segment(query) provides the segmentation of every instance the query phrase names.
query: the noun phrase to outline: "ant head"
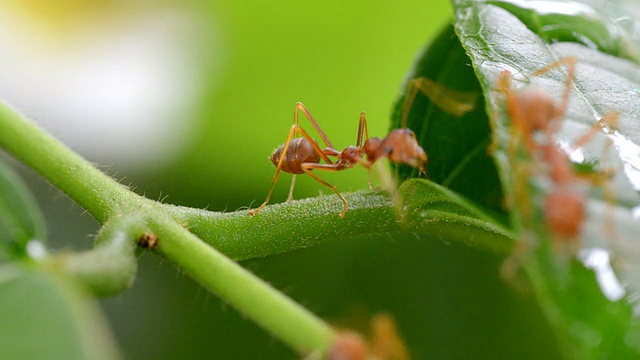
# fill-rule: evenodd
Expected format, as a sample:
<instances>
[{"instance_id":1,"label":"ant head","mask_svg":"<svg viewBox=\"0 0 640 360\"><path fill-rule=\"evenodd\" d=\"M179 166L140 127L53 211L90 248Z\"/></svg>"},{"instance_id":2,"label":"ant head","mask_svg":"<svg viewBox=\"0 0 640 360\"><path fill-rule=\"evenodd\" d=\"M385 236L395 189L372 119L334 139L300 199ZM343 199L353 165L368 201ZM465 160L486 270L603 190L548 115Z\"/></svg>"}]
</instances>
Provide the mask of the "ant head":
<instances>
[{"instance_id":1,"label":"ant head","mask_svg":"<svg viewBox=\"0 0 640 360\"><path fill-rule=\"evenodd\" d=\"M394 163L403 163L419 169L424 169L424 165L427 161L427 156L424 150L420 146L417 141L414 133L409 129L394 129L384 140L382 146L385 155Z\"/></svg>"}]
</instances>

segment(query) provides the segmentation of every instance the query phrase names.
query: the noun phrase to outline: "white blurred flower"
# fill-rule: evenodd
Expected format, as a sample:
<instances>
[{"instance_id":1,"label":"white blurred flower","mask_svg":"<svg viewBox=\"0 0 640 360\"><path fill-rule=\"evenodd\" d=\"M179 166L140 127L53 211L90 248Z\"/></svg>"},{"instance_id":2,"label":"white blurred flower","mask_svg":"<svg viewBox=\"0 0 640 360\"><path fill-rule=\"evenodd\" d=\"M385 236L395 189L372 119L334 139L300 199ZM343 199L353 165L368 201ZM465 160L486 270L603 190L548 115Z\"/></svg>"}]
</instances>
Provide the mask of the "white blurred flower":
<instances>
[{"instance_id":1,"label":"white blurred flower","mask_svg":"<svg viewBox=\"0 0 640 360\"><path fill-rule=\"evenodd\" d=\"M204 30L203 22L194 12L164 8L126 9L96 9L92 12L50 18L47 26L42 26L42 18L34 18L32 13L35 6L21 8L19 3L0 3L0 97L18 108L66 143L91 160L103 164L116 164L120 168L150 168L177 155L188 139L193 129L196 108L204 86L202 71L205 66L212 66L210 57L204 55L215 52L210 25Z\"/></svg>"}]
</instances>

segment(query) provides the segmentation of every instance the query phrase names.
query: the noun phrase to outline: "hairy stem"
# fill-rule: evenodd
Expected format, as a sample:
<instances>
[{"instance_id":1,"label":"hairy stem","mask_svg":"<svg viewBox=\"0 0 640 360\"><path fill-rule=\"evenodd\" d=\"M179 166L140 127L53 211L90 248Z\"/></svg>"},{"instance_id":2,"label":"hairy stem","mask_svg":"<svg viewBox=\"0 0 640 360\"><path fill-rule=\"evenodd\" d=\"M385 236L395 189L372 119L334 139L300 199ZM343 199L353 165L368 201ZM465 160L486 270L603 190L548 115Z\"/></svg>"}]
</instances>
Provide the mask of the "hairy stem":
<instances>
[{"instance_id":1,"label":"hairy stem","mask_svg":"<svg viewBox=\"0 0 640 360\"><path fill-rule=\"evenodd\" d=\"M137 270L137 260L135 254L136 242L144 233L149 231L143 218L139 216L134 215L130 216L118 216L106 223L100 231L93 249L82 252L64 252L56 255L48 261L56 269L72 275L89 289L95 296L102 297L113 296L126 290L134 281Z\"/></svg>"},{"instance_id":2,"label":"hairy stem","mask_svg":"<svg viewBox=\"0 0 640 360\"><path fill-rule=\"evenodd\" d=\"M203 242L180 225L166 211L166 207L134 194L101 172L81 157L52 137L36 125L5 105L0 104L0 146L34 169L86 209L100 222L104 224L111 219L132 218L131 222L126 220L114 221L99 237L104 241L98 244L95 250L63 261L61 266L79 277L86 283L94 285L101 292L106 289L104 280L94 266L96 260L104 260L104 255L112 255L125 262L122 267L106 277L107 287L114 284L125 288L135 270L135 265L126 261L133 256L125 241L134 242L147 225L158 239L157 244L148 244L173 263L181 270L221 297L293 348L303 353L316 350L325 350L330 347L334 337L334 331L320 319L287 297ZM123 253L127 259L122 259Z\"/></svg>"},{"instance_id":3,"label":"hairy stem","mask_svg":"<svg viewBox=\"0 0 640 360\"><path fill-rule=\"evenodd\" d=\"M118 208L134 195L126 188L101 172L77 154L52 137L35 124L6 105L0 102L0 146L32 168L73 199L95 217L100 223L104 223L111 216L116 213Z\"/></svg>"},{"instance_id":4,"label":"hairy stem","mask_svg":"<svg viewBox=\"0 0 640 360\"><path fill-rule=\"evenodd\" d=\"M333 331L329 326L302 307L211 247L206 245L185 229L169 220L160 219L159 221L153 220L150 226L158 236L157 251L211 291L216 293L246 315L281 339L286 339L288 343L301 353L305 353L315 350L325 351L330 347L335 336Z\"/></svg>"}]
</instances>

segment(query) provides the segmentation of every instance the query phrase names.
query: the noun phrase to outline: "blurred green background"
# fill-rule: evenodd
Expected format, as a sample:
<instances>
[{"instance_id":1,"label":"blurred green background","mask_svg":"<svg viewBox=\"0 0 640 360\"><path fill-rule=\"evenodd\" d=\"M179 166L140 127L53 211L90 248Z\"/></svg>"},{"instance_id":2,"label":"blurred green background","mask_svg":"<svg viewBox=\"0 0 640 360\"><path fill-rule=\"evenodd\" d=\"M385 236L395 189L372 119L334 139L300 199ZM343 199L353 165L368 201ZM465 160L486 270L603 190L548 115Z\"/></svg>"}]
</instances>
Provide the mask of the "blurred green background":
<instances>
[{"instance_id":1,"label":"blurred green background","mask_svg":"<svg viewBox=\"0 0 640 360\"><path fill-rule=\"evenodd\" d=\"M341 148L355 143L358 117L361 111L367 111L370 134L383 136L387 133L392 102L397 94L405 74L417 53L439 29L450 21L450 3L442 1L413 1L392 5L386 1L324 2L239 2L224 4L201 5L217 27L222 45L223 66L214 73L204 68L204 75L210 79L197 120L200 131L187 150L183 160L171 165L171 170L139 182L138 186L153 194L170 194L166 201L230 211L252 204L259 205L266 194L274 169L267 158L278 145L284 142L293 120L293 109L297 101L303 102L319 122L336 147ZM358 169L344 173L326 175L327 180L343 191L366 188L366 170ZM302 176L296 190L296 197L313 196L329 190ZM288 175L277 188L274 200L283 201L288 190Z\"/></svg>"},{"instance_id":2,"label":"blurred green background","mask_svg":"<svg viewBox=\"0 0 640 360\"><path fill-rule=\"evenodd\" d=\"M65 142L140 194L174 204L227 211L259 205L265 198L274 169L267 156L286 139L296 101L303 101L339 150L355 141L359 113L366 110L371 136L387 135L391 105L416 54L450 21L451 11L449 1L329 1L319 2L279 1L148 1L126 2L68 0L53 2L7 0L0 8L18 32L0 36L0 50L18 49L15 61L4 67L16 82L0 88L6 98ZM368 316L379 311L392 312L416 357L463 358L470 354L485 354L487 358L507 358L522 351L519 340L528 336L529 359L548 353L549 339L536 311L524 311L532 306L495 278L501 260L447 242L424 242L390 237L382 239L358 239L246 262L246 266L323 317L366 331ZM162 358L296 358L295 354L162 260L145 253L134 287L120 296L101 301L117 340L127 358L153 359ZM88 248L98 227L91 218L28 170L23 171L46 213L50 238L54 248ZM342 192L367 188L366 170L359 168L347 172L322 175ZM300 177L295 195L296 199L329 192L311 179ZM277 187L272 201L283 201L289 188L289 175L284 175ZM514 319L526 320L534 329L517 327ZM492 336L497 328L502 337Z\"/></svg>"}]
</instances>

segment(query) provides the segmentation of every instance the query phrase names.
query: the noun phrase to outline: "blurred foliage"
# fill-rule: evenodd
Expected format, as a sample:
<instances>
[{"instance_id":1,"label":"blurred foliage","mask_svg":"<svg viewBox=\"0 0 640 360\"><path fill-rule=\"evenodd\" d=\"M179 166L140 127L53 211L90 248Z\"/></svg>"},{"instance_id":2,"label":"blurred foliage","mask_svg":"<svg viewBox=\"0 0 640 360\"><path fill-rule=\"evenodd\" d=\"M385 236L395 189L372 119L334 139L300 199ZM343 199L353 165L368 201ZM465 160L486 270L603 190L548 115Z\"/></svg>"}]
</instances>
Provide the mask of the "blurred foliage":
<instances>
[{"instance_id":1,"label":"blurred foliage","mask_svg":"<svg viewBox=\"0 0 640 360\"><path fill-rule=\"evenodd\" d=\"M477 99L472 110L461 116L450 115L420 91L412 102L406 125L413 130L427 154L436 154L431 157L427 167L430 179L468 198L497 213L505 213L502 189L494 160L487 150L491 142L491 135L488 118L480 84L476 79L473 67L469 66L469 58L465 50L461 45L451 26L441 32L437 38L428 45L408 74L407 79L428 78L452 90L469 94ZM401 95L396 100L391 127L400 127L406 99L406 84L402 88ZM398 167L401 178L417 176L417 170L403 165Z\"/></svg>"},{"instance_id":2,"label":"blurred foliage","mask_svg":"<svg viewBox=\"0 0 640 360\"><path fill-rule=\"evenodd\" d=\"M515 254L530 280L544 313L556 333L566 358L598 358L605 355L615 358L631 358L640 355L639 343L628 340L640 336L640 324L633 314L639 305L632 295L640 288L637 271L640 249L636 240L627 234L637 234L640 228L634 215L639 199L632 183L637 182L638 170L632 170L639 159L636 144L640 139L636 124L640 109L637 104L637 95L629 97L639 85L640 66L623 58L637 51L638 46L630 41L613 49L596 42L589 47L571 42L547 42L536 31L553 23L563 24L572 20L578 29L585 20L584 12L595 13L591 7L568 3L561 15L535 8L535 3L512 2L514 6L531 7L545 15L540 18L532 17L547 25L532 28L531 24L520 20L522 13L517 10L515 15L502 9L503 2L500 7L468 0L457 0L456 5L456 31L469 54L495 118L496 155L505 187L510 192L511 216L514 226L520 234L524 254ZM505 91L516 92L527 86L537 86L557 102L566 87L566 76L560 68L534 76L529 75L556 61L570 56L576 59L576 73L572 79L571 100L558 125L551 145L571 148L593 125L597 131L590 141L577 147L585 159L597 159L613 173L604 185L587 183L577 177L567 184L552 183L554 168L548 159L516 146L513 115L505 109ZM564 186L575 192L585 186L586 191L578 192L587 215L582 220L579 239L567 238L553 231L545 215L554 211L546 206L550 194L563 194ZM596 37L606 44L619 43L618 28L602 24L605 18L599 17L601 26L591 26L588 36ZM596 122L611 116L613 110L619 115L619 123L602 126ZM500 88L500 78L505 68L512 83L507 91ZM572 216L561 201L553 205L562 217ZM607 258L596 266L588 258L598 251ZM602 271L608 271L612 278L606 280L602 278ZM606 91L602 91L602 80L606 78ZM620 144L619 138L630 139L624 144ZM609 254L617 260L609 264ZM615 57L600 51L614 52ZM630 15L640 19L638 12ZM570 164L569 159L560 158Z\"/></svg>"},{"instance_id":3,"label":"blurred foliage","mask_svg":"<svg viewBox=\"0 0 640 360\"><path fill-rule=\"evenodd\" d=\"M111 359L119 357L117 347L94 298L70 277L36 266L35 262L46 255L45 243L46 237L42 215L28 189L19 177L5 163L0 161L0 295L1 320L0 325L0 353L3 358L76 358Z\"/></svg>"},{"instance_id":4,"label":"blurred foliage","mask_svg":"<svg viewBox=\"0 0 640 360\"><path fill-rule=\"evenodd\" d=\"M4 163L0 161L0 263L17 258L23 258L27 257L27 249L29 241L44 242L46 239L46 233L44 219L33 197L19 177Z\"/></svg>"},{"instance_id":5,"label":"blurred foliage","mask_svg":"<svg viewBox=\"0 0 640 360\"><path fill-rule=\"evenodd\" d=\"M204 70L202 76L209 84L197 113L197 136L181 158L152 173L124 170L114 163L107 172L135 185L135 191L151 198L166 198L166 202L215 210L232 210L264 201L274 169L267 159L273 149L283 142L293 119L293 109L297 101L303 101L338 148L355 143L359 111L367 111L370 135L385 136L388 130L388 118L392 102L417 51L450 19L451 5L447 0L405 2L399 6L383 2L327 2L302 4L290 1L271 3L252 1L220 3L202 0L172 5L177 9L192 10L209 24L219 42L200 45L204 51L217 51L213 55L223 66ZM243 358L295 358L288 349L184 276L178 275L172 266L143 254L135 286L120 296L103 301L113 331L126 356L136 358L182 357ZM39 179L28 179L45 211L50 239L54 247L70 247L70 239L78 239L74 247L85 248L92 243L86 236L97 231L97 223ZM274 272L268 269L280 263L279 256L252 262L252 269L271 282L282 284L293 295L292 271ZM326 179L345 192L367 187L366 170L356 169L349 172L327 175ZM296 187L296 199L328 191L310 179L301 176ZM288 178L286 174L277 187L273 200L277 202L286 199ZM139 2L137 8L160 6L155 2ZM306 306L309 301L293 296ZM103 3L94 10L106 11Z\"/></svg>"},{"instance_id":6,"label":"blurred foliage","mask_svg":"<svg viewBox=\"0 0 640 360\"><path fill-rule=\"evenodd\" d=\"M94 299L74 282L67 278L21 264L20 266L6 265L0 267L0 308L5 309L0 327L0 347L3 357L19 359L29 358L36 359L56 358L63 359L115 359L119 357L118 348Z\"/></svg>"},{"instance_id":7,"label":"blurred foliage","mask_svg":"<svg viewBox=\"0 0 640 360\"><path fill-rule=\"evenodd\" d=\"M222 53L213 55L223 58L223 71L203 74L211 82L199 110L201 131L181 160L156 173L127 178L138 187L136 191L154 199L168 194L167 202L183 205L230 211L264 201L274 169L267 158L275 148L283 142L292 123L294 106L298 100L305 104L338 148L354 144L359 113L366 110L371 136L383 136L387 133L392 102L416 53L450 18L451 6L447 0L435 1L413 1L391 6L386 2L346 2L332 1L317 3L280 2L276 3L255 2L201 3L199 11L210 18L214 28L222 35ZM187 355L216 358L297 358L288 349L185 277L174 278L174 269L143 257L136 286L118 298L105 301L109 317L114 319L113 329L126 354L136 357L182 357ZM314 289L323 289L323 284L303 280L322 277L318 267L321 258L308 251L296 252L284 257L276 256L250 262L249 268L321 316L336 317L335 312L318 311L322 303ZM322 176L343 191L367 188L366 171L358 167L352 171ZM310 178L298 177L295 198L306 197L329 192ZM273 202L284 201L288 190L288 175L283 175L274 193ZM143 346L137 335L146 332L156 341L150 346ZM157 309L148 310L140 296L150 296ZM341 266L339 259L327 258L325 266ZM301 259L282 270L283 262L295 258ZM159 298L153 294L168 292L173 296ZM317 259L301 268L306 259ZM338 293L326 293L327 299ZM344 253L333 244L334 251Z\"/></svg>"},{"instance_id":8,"label":"blurred foliage","mask_svg":"<svg viewBox=\"0 0 640 360\"><path fill-rule=\"evenodd\" d=\"M316 4L244 2L221 4L202 4L201 11L211 17L212 25L223 37L218 53L211 56L222 58L222 72L203 74L210 82L199 113L201 131L181 161L170 165L160 173L135 179L139 191L152 198L166 194L168 202L217 210L231 211L265 198L274 169L267 159L275 147L283 143L292 124L294 105L299 101L304 103L339 150L355 143L359 113L366 110L371 136L385 136L388 130L388 114L407 68L415 58L415 53L441 26L449 21L450 3L443 1L415 1L392 6L384 2L324 2ZM322 175L343 192L367 187L366 170L355 169L347 173ZM329 192L310 178L300 177L296 190L296 199ZM274 192L274 202L284 201L288 191L287 174Z\"/></svg>"},{"instance_id":9,"label":"blurred foliage","mask_svg":"<svg viewBox=\"0 0 640 360\"><path fill-rule=\"evenodd\" d=\"M359 112L367 110L370 136L384 136L388 130L388 115L397 92L404 92L403 77L416 52L450 18L450 6L446 1L416 2L393 6L383 2L324 2L317 4L242 2L224 4L204 1L174 6L192 10L211 24L210 30L218 32L220 43L210 44L223 67L207 69L201 74L208 86L197 112L198 134L181 158L154 172L117 173L137 185L136 191L154 199L168 194L167 202L216 210L234 210L264 199L274 169L266 156L285 139L296 101L303 101L338 148L354 143ZM391 313L415 358L560 358L562 349L530 292L520 293L497 276L503 257L452 241L445 235L424 236L390 233L377 236L355 236L304 249L243 262L249 269L336 326L349 326L366 333L370 316L380 312ZM156 258L143 255L135 287L117 297L102 301L113 331L127 358L297 358L295 354L212 295ZM496 212L502 212L501 194L493 164L482 149L488 142L488 125L481 120L465 140L464 152L476 150L474 157L449 158L431 163L433 178ZM84 238L95 223L90 219L78 224L79 209L70 209L67 200L50 203L51 191L36 190L45 210L52 242L69 246L68 238ZM451 30L444 30L432 48L450 55L437 80L472 91L480 90L473 73ZM324 177L344 192L366 187L366 171L357 169ZM450 136L442 142L430 141L425 146L430 153L442 153L458 145L456 134L467 129L462 121L454 127L443 126ZM325 190L310 179L300 178L295 197L306 197ZM274 195L274 200L284 199L288 188L285 175ZM473 186L479 168L491 168L481 178L482 191ZM419 132L435 141L436 127ZM418 62L415 70L431 69L431 63ZM461 163L473 164L460 172L450 171ZM483 104L475 111L486 119Z\"/></svg>"}]
</instances>

